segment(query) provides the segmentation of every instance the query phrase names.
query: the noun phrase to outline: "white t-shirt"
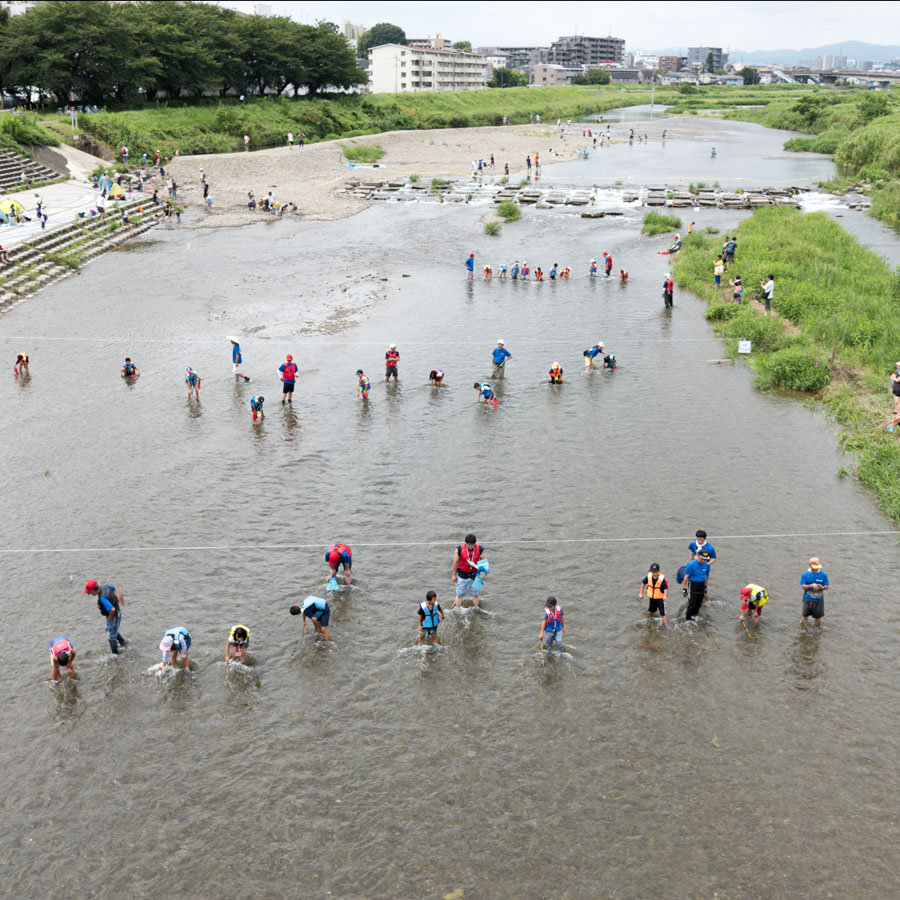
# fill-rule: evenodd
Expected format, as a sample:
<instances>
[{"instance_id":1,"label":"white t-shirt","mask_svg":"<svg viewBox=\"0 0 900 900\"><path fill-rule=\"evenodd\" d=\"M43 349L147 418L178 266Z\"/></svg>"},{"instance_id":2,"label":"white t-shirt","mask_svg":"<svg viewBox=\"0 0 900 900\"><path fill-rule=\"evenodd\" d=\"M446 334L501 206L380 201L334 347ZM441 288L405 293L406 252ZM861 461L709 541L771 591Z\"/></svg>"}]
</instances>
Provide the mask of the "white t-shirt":
<instances>
[{"instance_id":1,"label":"white t-shirt","mask_svg":"<svg viewBox=\"0 0 900 900\"><path fill-rule=\"evenodd\" d=\"M289 143L293 143L294 137L293 133L289 132L287 136L288 140Z\"/></svg>"},{"instance_id":2,"label":"white t-shirt","mask_svg":"<svg viewBox=\"0 0 900 900\"><path fill-rule=\"evenodd\" d=\"M774 281L770 278L763 287L764 294L768 300L773 299L774 291Z\"/></svg>"}]
</instances>

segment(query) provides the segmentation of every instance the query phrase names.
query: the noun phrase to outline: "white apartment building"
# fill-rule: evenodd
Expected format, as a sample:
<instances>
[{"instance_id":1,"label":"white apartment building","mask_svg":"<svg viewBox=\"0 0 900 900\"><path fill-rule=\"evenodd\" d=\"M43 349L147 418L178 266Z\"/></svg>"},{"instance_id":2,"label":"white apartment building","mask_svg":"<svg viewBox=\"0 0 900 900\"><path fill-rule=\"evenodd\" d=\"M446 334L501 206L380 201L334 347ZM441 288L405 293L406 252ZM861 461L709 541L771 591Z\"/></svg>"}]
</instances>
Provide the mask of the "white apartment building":
<instances>
[{"instance_id":1,"label":"white apartment building","mask_svg":"<svg viewBox=\"0 0 900 900\"><path fill-rule=\"evenodd\" d=\"M468 90L484 88L486 83L486 59L482 55L469 51L460 51L447 48L439 49L416 45L386 44L369 49L369 67L370 89L371 93L389 93Z\"/></svg>"}]
</instances>

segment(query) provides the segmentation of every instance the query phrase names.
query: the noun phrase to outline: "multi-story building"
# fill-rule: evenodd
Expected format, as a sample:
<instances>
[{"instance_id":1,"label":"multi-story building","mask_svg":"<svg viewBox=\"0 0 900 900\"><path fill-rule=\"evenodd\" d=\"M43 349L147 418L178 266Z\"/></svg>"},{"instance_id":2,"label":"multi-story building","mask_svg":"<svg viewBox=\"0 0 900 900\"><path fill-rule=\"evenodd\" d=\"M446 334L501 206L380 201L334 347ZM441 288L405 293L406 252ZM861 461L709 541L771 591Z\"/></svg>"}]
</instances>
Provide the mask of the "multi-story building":
<instances>
[{"instance_id":1,"label":"multi-story building","mask_svg":"<svg viewBox=\"0 0 900 900\"><path fill-rule=\"evenodd\" d=\"M714 72L723 69L728 60L728 54L719 47L688 47L687 67L693 67L706 68L709 55L712 54L712 68Z\"/></svg>"},{"instance_id":2,"label":"multi-story building","mask_svg":"<svg viewBox=\"0 0 900 900\"><path fill-rule=\"evenodd\" d=\"M552 42L548 56L548 61L553 64L568 66L600 67L605 64L622 62L625 49L625 40L611 37L593 37L581 35L563 36Z\"/></svg>"},{"instance_id":3,"label":"multi-story building","mask_svg":"<svg viewBox=\"0 0 900 900\"><path fill-rule=\"evenodd\" d=\"M424 46L393 44L386 44L368 49L370 87L371 93L392 93L434 91L454 91L484 88L486 83L486 59L479 54L469 51L460 51L446 48L440 49Z\"/></svg>"},{"instance_id":4,"label":"multi-story building","mask_svg":"<svg viewBox=\"0 0 900 900\"><path fill-rule=\"evenodd\" d=\"M828 71L839 69L847 68L847 57L839 56L827 54L815 59L812 66L813 70Z\"/></svg>"},{"instance_id":5,"label":"multi-story building","mask_svg":"<svg viewBox=\"0 0 900 900\"><path fill-rule=\"evenodd\" d=\"M683 56L667 55L659 56L659 65L658 67L660 72L677 72L686 67L687 62L687 58Z\"/></svg>"},{"instance_id":6,"label":"multi-story building","mask_svg":"<svg viewBox=\"0 0 900 900\"><path fill-rule=\"evenodd\" d=\"M532 72L532 84L544 86L571 84L574 77L585 73L582 66L572 67L543 63L534 66Z\"/></svg>"},{"instance_id":7,"label":"multi-story building","mask_svg":"<svg viewBox=\"0 0 900 900\"><path fill-rule=\"evenodd\" d=\"M506 58L506 66L514 70L530 72L535 65L548 62L549 47L501 47L479 47L476 51L485 56L502 56Z\"/></svg>"}]
</instances>

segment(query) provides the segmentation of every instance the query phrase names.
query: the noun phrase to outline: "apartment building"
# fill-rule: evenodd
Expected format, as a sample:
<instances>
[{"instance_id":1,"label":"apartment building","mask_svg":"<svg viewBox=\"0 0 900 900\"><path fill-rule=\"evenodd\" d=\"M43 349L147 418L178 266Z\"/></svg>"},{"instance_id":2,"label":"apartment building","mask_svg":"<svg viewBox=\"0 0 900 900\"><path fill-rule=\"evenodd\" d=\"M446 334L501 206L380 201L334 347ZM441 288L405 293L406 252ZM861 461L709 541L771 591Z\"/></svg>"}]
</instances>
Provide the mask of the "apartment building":
<instances>
[{"instance_id":1,"label":"apartment building","mask_svg":"<svg viewBox=\"0 0 900 900\"><path fill-rule=\"evenodd\" d=\"M582 35L562 36L551 44L548 61L553 64L568 66L600 67L604 64L613 63L622 64L625 50L625 40L612 37L593 37Z\"/></svg>"},{"instance_id":2,"label":"apartment building","mask_svg":"<svg viewBox=\"0 0 900 900\"><path fill-rule=\"evenodd\" d=\"M687 58L683 56L667 55L659 56L658 68L660 72L678 72L687 65Z\"/></svg>"},{"instance_id":3,"label":"apartment building","mask_svg":"<svg viewBox=\"0 0 900 900\"><path fill-rule=\"evenodd\" d=\"M712 68L714 72L723 69L728 60L728 54L719 47L688 47L687 67L694 67L705 68L710 54L712 54Z\"/></svg>"},{"instance_id":4,"label":"apartment building","mask_svg":"<svg viewBox=\"0 0 900 900\"><path fill-rule=\"evenodd\" d=\"M507 47L477 47L478 52L485 56L502 56L506 58L506 67L520 71L530 71L535 65L548 62L549 48L536 46L524 47Z\"/></svg>"},{"instance_id":5,"label":"apartment building","mask_svg":"<svg viewBox=\"0 0 900 900\"><path fill-rule=\"evenodd\" d=\"M369 62L370 92L375 93L401 93L406 92L470 90L484 88L486 83L486 59L478 53L447 48L437 49L427 46L387 44L369 49Z\"/></svg>"},{"instance_id":6,"label":"apartment building","mask_svg":"<svg viewBox=\"0 0 900 900\"><path fill-rule=\"evenodd\" d=\"M572 79L576 76L584 74L584 69L580 67L569 67L558 65L541 63L534 66L532 73L532 84L544 86L559 85L567 85L572 83Z\"/></svg>"}]
</instances>

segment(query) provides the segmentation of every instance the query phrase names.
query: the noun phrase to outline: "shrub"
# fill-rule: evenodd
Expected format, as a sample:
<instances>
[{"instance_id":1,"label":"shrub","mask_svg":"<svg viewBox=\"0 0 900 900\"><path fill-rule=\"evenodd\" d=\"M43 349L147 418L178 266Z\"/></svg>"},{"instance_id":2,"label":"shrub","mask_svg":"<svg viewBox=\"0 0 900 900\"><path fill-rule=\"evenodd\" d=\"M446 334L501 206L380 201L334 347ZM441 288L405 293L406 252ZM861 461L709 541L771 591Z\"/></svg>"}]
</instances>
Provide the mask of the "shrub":
<instances>
[{"instance_id":1,"label":"shrub","mask_svg":"<svg viewBox=\"0 0 900 900\"><path fill-rule=\"evenodd\" d=\"M501 232L501 223L493 221L485 223L484 227L484 231L487 235L494 236L499 236Z\"/></svg>"},{"instance_id":2,"label":"shrub","mask_svg":"<svg viewBox=\"0 0 900 900\"><path fill-rule=\"evenodd\" d=\"M497 214L503 218L508 222L520 219L521 211L519 205L514 201L510 199L505 199L497 206Z\"/></svg>"},{"instance_id":3,"label":"shrub","mask_svg":"<svg viewBox=\"0 0 900 900\"><path fill-rule=\"evenodd\" d=\"M642 231L643 233L651 236L667 232L674 232L679 230L682 225L682 220L677 216L664 214L653 211L649 211L644 217Z\"/></svg>"},{"instance_id":4,"label":"shrub","mask_svg":"<svg viewBox=\"0 0 900 900\"><path fill-rule=\"evenodd\" d=\"M416 183L420 180L420 176L418 174L412 173L414 174L410 174L409 179L410 183Z\"/></svg>"},{"instance_id":5,"label":"shrub","mask_svg":"<svg viewBox=\"0 0 900 900\"><path fill-rule=\"evenodd\" d=\"M363 145L349 146L341 144L341 149L346 159L370 164L376 162L384 156L386 152L378 145Z\"/></svg>"},{"instance_id":6,"label":"shrub","mask_svg":"<svg viewBox=\"0 0 900 900\"><path fill-rule=\"evenodd\" d=\"M733 318L740 313L741 309L740 305L733 303L725 304L714 304L707 307L705 311L705 319L712 321L720 321Z\"/></svg>"},{"instance_id":7,"label":"shrub","mask_svg":"<svg viewBox=\"0 0 900 900\"><path fill-rule=\"evenodd\" d=\"M820 391L830 383L831 375L823 361L812 348L800 345L786 347L767 356L758 357L755 362L758 387L762 390L780 388L806 392Z\"/></svg>"}]
</instances>

